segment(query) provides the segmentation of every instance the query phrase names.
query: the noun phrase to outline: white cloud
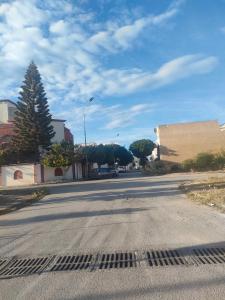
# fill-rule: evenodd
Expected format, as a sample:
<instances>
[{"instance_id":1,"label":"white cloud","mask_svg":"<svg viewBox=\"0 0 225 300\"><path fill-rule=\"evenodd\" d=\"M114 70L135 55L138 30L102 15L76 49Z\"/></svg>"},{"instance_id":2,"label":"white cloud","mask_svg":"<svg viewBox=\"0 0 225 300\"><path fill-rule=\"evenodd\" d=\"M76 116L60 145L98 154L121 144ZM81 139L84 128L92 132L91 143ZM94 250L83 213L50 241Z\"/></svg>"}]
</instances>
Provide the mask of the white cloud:
<instances>
[{"instance_id":1,"label":"white cloud","mask_svg":"<svg viewBox=\"0 0 225 300\"><path fill-rule=\"evenodd\" d=\"M140 104L125 108L120 107L115 109L113 113L111 112L109 116L110 120L106 125L105 129L116 129L126 127L136 122L136 117L145 113L149 113L153 111L154 110L154 106L149 104Z\"/></svg>"},{"instance_id":2,"label":"white cloud","mask_svg":"<svg viewBox=\"0 0 225 300\"><path fill-rule=\"evenodd\" d=\"M94 18L92 13L87 14L69 1L53 0L41 1L42 5L37 5L37 1L14 0L9 3L7 1L0 6L0 15L2 19L0 26L0 61L1 69L5 71L0 73L0 97L6 98L10 94L15 95L23 79L25 69L32 58L37 64L43 78L50 104L61 106L63 102L68 103L78 100L87 99L90 95L101 94L101 96L122 95L132 93L144 88L153 89L193 75L206 73L212 71L218 60L214 57L206 57L198 55L188 55L179 57L164 64L154 71L149 70L145 71L136 68L124 69L115 69L104 66L101 62L102 53L108 55L112 52L125 50L131 46L142 30L148 26L157 26L169 20L177 14L182 1L176 1L164 12L158 15L139 18L128 24L111 24L105 32L101 23L98 27L92 26L94 22L83 23L84 18ZM116 126L118 121L114 120L111 126ZM99 46L102 50L99 54ZM101 28L97 30L92 28Z\"/></svg>"},{"instance_id":3,"label":"white cloud","mask_svg":"<svg viewBox=\"0 0 225 300\"><path fill-rule=\"evenodd\" d=\"M111 24L110 28L106 31L102 31L98 32L89 38L86 43L85 46L86 49L93 52L99 52L102 48L108 51L115 52L126 49L132 46L132 42L138 37L145 27L150 26L157 26L165 22L175 16L178 12L178 5L175 6L163 13L155 16L151 16L145 17L135 20L131 23L120 27L115 24Z\"/></svg>"}]
</instances>

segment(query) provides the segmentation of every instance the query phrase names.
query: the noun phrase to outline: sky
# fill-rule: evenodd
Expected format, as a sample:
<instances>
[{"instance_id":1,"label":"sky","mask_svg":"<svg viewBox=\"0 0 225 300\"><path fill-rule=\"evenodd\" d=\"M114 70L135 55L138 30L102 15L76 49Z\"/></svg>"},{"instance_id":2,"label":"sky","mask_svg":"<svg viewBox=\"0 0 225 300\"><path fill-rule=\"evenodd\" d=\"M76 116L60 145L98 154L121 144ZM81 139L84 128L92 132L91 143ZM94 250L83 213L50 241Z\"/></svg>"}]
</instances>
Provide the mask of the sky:
<instances>
[{"instance_id":1,"label":"sky","mask_svg":"<svg viewBox=\"0 0 225 300\"><path fill-rule=\"evenodd\" d=\"M32 60L36 63L41 74L52 114L56 118L67 119L67 125L72 131L76 143L84 143L83 124L83 114L86 113L87 141L101 143L119 143L127 146L135 140L145 138L156 139L153 129L159 125L182 122L209 120L217 120L222 124L225 120L225 0L70 0L14 0L10 1L0 0L0 99L17 100L26 69ZM94 97L93 101L89 102L90 97Z\"/></svg>"}]
</instances>

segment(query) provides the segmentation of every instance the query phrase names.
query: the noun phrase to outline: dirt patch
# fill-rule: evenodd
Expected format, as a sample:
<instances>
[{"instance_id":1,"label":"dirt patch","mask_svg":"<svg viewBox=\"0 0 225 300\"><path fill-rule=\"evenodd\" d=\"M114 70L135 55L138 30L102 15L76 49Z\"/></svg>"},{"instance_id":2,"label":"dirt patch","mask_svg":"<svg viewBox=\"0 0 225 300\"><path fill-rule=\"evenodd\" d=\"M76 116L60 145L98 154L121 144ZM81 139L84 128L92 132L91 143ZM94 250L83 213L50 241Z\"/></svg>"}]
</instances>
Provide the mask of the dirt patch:
<instances>
[{"instance_id":1,"label":"dirt patch","mask_svg":"<svg viewBox=\"0 0 225 300\"><path fill-rule=\"evenodd\" d=\"M46 188L33 188L35 189L28 188L30 189L6 190L1 190L0 193L0 215L8 213L19 209L32 204L41 199L46 195L48 194L48 192Z\"/></svg>"},{"instance_id":2,"label":"dirt patch","mask_svg":"<svg viewBox=\"0 0 225 300\"><path fill-rule=\"evenodd\" d=\"M190 183L190 182L182 184L180 187L187 195L190 199L200 204L202 204L217 208L221 211L225 213L225 177L212 177L205 180L197 181L197 180Z\"/></svg>"}]
</instances>

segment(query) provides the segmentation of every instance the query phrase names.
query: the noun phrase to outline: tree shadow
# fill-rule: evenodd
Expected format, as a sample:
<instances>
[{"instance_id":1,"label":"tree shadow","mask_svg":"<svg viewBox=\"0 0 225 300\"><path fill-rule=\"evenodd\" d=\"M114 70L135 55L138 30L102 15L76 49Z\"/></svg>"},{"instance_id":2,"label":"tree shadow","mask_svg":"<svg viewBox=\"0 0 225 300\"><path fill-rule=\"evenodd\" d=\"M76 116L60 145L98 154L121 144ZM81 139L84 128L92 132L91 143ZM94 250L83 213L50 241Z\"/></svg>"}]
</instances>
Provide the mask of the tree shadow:
<instances>
[{"instance_id":1,"label":"tree shadow","mask_svg":"<svg viewBox=\"0 0 225 300\"><path fill-rule=\"evenodd\" d=\"M167 180L162 180L160 179L156 181L147 182L143 180L141 181L114 181L107 182L99 181L98 183L94 182L87 183L79 185L73 183L56 186L49 187L49 192L52 194L64 194L74 192L87 192L92 191L98 189L99 191L104 190L111 190L122 189L132 187L130 188L154 187L168 185L177 185L177 186L185 181L189 181L185 179Z\"/></svg>"},{"instance_id":2,"label":"tree shadow","mask_svg":"<svg viewBox=\"0 0 225 300\"><path fill-rule=\"evenodd\" d=\"M158 198L167 196L169 197L184 194L179 188L171 187L169 188L154 189L142 190L134 190L114 191L102 192L98 193L92 192L94 193L88 193L84 195L64 196L57 196L51 199L45 199L41 202L37 202L32 208L37 209L37 206L50 205L52 204L74 202L87 201L91 202L102 201L106 202L110 201L114 201L123 199L131 201L136 199L157 198L157 201L161 199ZM39 209L45 209L43 206Z\"/></svg>"},{"instance_id":3,"label":"tree shadow","mask_svg":"<svg viewBox=\"0 0 225 300\"><path fill-rule=\"evenodd\" d=\"M116 215L131 214L139 212L147 211L153 208L148 207L146 208L140 208L136 207L138 208L126 208L116 209L106 210L86 211L70 212L66 213L48 214L25 218L14 220L4 220L0 221L0 226L12 226L28 224L33 223L45 222L59 220L68 219L72 219L90 217L113 215Z\"/></svg>"}]
</instances>

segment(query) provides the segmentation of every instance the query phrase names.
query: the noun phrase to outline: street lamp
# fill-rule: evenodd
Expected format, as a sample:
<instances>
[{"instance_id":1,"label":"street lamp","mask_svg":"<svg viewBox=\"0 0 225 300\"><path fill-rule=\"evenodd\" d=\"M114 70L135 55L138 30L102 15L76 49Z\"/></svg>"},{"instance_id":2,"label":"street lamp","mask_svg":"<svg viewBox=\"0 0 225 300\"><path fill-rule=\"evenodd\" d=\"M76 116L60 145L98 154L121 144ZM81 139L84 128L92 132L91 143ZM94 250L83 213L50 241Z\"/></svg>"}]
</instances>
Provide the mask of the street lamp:
<instances>
[{"instance_id":1,"label":"street lamp","mask_svg":"<svg viewBox=\"0 0 225 300\"><path fill-rule=\"evenodd\" d=\"M84 106L83 119L83 123L84 135L85 149L87 145L87 138L86 123L86 117L85 108ZM87 175L89 175L88 161L87 152L85 151L86 152L85 156L86 164L87 171ZM88 102L92 102L94 99L94 97L91 97L88 101Z\"/></svg>"}]
</instances>

